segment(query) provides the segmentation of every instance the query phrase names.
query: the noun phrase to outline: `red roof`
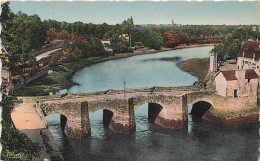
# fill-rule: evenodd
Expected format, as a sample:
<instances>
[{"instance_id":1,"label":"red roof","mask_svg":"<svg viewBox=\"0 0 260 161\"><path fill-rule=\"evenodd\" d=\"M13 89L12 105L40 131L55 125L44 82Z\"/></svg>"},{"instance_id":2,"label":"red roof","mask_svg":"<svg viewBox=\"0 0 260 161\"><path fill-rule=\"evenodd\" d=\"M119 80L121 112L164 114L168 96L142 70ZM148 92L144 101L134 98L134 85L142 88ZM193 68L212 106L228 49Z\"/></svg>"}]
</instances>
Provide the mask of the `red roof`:
<instances>
[{"instance_id":1,"label":"red roof","mask_svg":"<svg viewBox=\"0 0 260 161\"><path fill-rule=\"evenodd\" d=\"M231 70L233 71L222 71L222 72L224 76L227 81L233 80L237 80L237 79L235 75L235 73L236 75L235 70Z\"/></svg>"},{"instance_id":2,"label":"red roof","mask_svg":"<svg viewBox=\"0 0 260 161\"><path fill-rule=\"evenodd\" d=\"M255 69L248 69L247 71L246 69L245 78L248 79L254 79L258 78L258 76L254 70Z\"/></svg>"},{"instance_id":3,"label":"red roof","mask_svg":"<svg viewBox=\"0 0 260 161\"><path fill-rule=\"evenodd\" d=\"M238 57L243 57L243 51L244 53L244 57L249 58L253 58L255 54L255 59L258 60L260 59L260 41L248 41L244 43L241 48L238 54Z\"/></svg>"},{"instance_id":4,"label":"red roof","mask_svg":"<svg viewBox=\"0 0 260 161\"><path fill-rule=\"evenodd\" d=\"M109 39L108 38L105 38L101 39L101 41L109 41Z\"/></svg>"}]
</instances>

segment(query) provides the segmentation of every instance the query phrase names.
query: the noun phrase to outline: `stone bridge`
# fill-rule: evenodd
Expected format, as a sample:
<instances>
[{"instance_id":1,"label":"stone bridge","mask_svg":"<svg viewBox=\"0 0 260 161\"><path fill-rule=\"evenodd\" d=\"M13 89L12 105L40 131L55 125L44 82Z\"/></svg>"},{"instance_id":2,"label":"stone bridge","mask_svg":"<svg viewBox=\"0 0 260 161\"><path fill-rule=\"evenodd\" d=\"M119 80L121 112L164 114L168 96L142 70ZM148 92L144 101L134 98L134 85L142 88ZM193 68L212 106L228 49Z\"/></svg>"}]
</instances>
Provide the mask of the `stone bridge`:
<instances>
[{"instance_id":1,"label":"stone bridge","mask_svg":"<svg viewBox=\"0 0 260 161\"><path fill-rule=\"evenodd\" d=\"M188 107L192 107L191 113L198 117L202 117L207 120L218 124L227 125L232 125L247 122L254 122L259 120L257 102L255 98L231 98L219 96L212 91L201 90L193 87L186 87L185 89L175 88L156 88L156 90L146 89L136 89L128 90L124 95L124 91L110 91L93 93L77 94L69 94L61 96L24 97L20 97L24 102L31 103L46 116L55 113L61 113L61 126L67 136L74 138L84 138L91 135L90 120L90 116L95 110L103 109L103 118L104 126L109 128L116 133L127 134L135 131L135 109L143 104L148 103L148 119L150 123L155 123L165 128L180 129L187 127L188 119Z\"/></svg>"}]
</instances>

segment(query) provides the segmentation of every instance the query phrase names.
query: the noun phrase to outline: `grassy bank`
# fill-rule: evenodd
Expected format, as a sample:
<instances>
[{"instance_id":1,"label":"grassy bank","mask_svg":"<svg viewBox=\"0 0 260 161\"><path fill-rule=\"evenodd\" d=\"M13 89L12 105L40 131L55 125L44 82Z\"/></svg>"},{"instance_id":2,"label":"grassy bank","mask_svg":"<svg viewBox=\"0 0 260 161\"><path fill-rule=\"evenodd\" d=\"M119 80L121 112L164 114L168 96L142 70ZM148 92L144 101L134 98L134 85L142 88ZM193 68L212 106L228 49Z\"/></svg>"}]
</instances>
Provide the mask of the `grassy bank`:
<instances>
[{"instance_id":1,"label":"grassy bank","mask_svg":"<svg viewBox=\"0 0 260 161\"><path fill-rule=\"evenodd\" d=\"M48 74L30 83L16 91L14 95L21 96L33 96L48 95L50 91L51 92L56 92L62 89L67 89L71 87L76 84L71 79L74 74L81 69L89 65L104 61L105 61L109 58L99 57L90 57L92 58L83 59L73 62L69 63L65 63L58 65L52 70L49 71Z\"/></svg>"},{"instance_id":2,"label":"grassy bank","mask_svg":"<svg viewBox=\"0 0 260 161\"><path fill-rule=\"evenodd\" d=\"M188 45L190 46L185 45L179 46L175 48L162 48L161 50L147 49L143 49L137 50L132 53L116 54L115 56L105 57L93 57L76 61L69 63L65 63L58 65L52 70L49 71L48 74L26 85L15 92L14 95L19 96L36 96L47 95L51 92L56 92L62 89L68 89L74 85L77 85L71 79L74 74L81 69L90 65L109 60L125 58L138 55L148 54L171 50L187 48L196 47L209 46L213 44L196 44L194 45ZM178 65L182 70L190 73L200 79L205 78L207 71L200 73L204 68L208 70L208 65L207 61L203 60L202 62L193 61L189 59L188 61L180 62Z\"/></svg>"},{"instance_id":3,"label":"grassy bank","mask_svg":"<svg viewBox=\"0 0 260 161\"><path fill-rule=\"evenodd\" d=\"M191 74L199 79L199 81L203 80L206 76L208 74L209 66L209 58L199 58L195 59L192 59L184 61L182 61L177 64L180 69Z\"/></svg>"}]
</instances>

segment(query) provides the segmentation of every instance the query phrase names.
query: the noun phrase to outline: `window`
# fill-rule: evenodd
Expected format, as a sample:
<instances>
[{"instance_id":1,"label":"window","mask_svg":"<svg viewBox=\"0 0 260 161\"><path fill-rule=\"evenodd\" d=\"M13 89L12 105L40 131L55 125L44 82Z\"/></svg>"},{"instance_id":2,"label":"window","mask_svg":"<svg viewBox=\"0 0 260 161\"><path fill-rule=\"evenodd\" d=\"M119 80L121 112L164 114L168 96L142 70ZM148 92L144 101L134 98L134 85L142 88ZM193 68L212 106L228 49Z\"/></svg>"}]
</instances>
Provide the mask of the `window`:
<instances>
[{"instance_id":1,"label":"window","mask_svg":"<svg viewBox=\"0 0 260 161\"><path fill-rule=\"evenodd\" d=\"M239 66L236 68L239 69Z\"/></svg>"},{"instance_id":2,"label":"window","mask_svg":"<svg viewBox=\"0 0 260 161\"><path fill-rule=\"evenodd\" d=\"M234 91L234 97L237 98L238 97L237 93L237 89L235 90Z\"/></svg>"},{"instance_id":3,"label":"window","mask_svg":"<svg viewBox=\"0 0 260 161\"><path fill-rule=\"evenodd\" d=\"M250 79L248 79L248 83L250 83Z\"/></svg>"},{"instance_id":4,"label":"window","mask_svg":"<svg viewBox=\"0 0 260 161\"><path fill-rule=\"evenodd\" d=\"M259 69L259 66L257 66L257 69Z\"/></svg>"}]
</instances>

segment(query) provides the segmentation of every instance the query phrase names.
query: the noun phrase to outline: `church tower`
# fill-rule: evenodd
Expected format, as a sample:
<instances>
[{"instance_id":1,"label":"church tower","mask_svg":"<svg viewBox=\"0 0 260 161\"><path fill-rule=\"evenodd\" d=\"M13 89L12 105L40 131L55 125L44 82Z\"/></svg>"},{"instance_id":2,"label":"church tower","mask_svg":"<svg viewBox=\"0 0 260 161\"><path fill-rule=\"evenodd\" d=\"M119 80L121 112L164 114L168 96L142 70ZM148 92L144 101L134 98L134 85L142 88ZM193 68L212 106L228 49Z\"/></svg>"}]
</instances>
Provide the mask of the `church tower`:
<instances>
[{"instance_id":1,"label":"church tower","mask_svg":"<svg viewBox=\"0 0 260 161\"><path fill-rule=\"evenodd\" d=\"M218 53L214 52L210 54L210 72L217 72L217 66L218 68L217 63L217 54Z\"/></svg>"}]
</instances>

